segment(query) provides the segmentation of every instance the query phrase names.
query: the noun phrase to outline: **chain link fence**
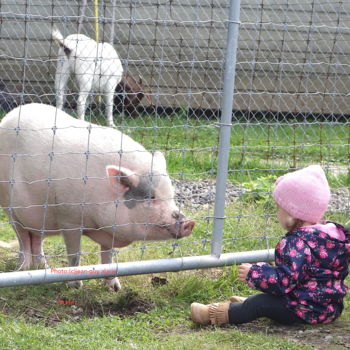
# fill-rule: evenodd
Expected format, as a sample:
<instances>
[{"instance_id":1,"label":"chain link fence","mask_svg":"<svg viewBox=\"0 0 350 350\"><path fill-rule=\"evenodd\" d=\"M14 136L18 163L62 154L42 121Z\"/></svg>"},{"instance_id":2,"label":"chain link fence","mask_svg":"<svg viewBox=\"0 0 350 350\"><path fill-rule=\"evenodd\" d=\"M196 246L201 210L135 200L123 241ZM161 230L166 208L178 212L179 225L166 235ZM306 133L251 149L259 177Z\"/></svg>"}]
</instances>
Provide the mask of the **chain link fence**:
<instances>
[{"instance_id":1,"label":"chain link fence","mask_svg":"<svg viewBox=\"0 0 350 350\"><path fill-rule=\"evenodd\" d=\"M231 0L211 0L81 1L24 0L20 1L2 1L0 5L0 38L1 106L4 113L19 104L37 102L56 105L55 79L58 46L50 37L55 25L65 36L75 33L84 34L97 41L111 43L119 54L124 70L143 83L147 95L135 109L114 112L114 121L118 128L152 151L159 150L165 154L169 173L175 188L175 199L180 209L197 224L191 236L179 241L142 241L121 249L112 249L114 261L119 263L119 274L133 274L146 266L149 273L162 267L164 271L224 265L242 261L271 258L276 238L283 234L278 227L270 194L275 177L288 171L314 163L320 163L326 171L332 188L333 197L328 214L329 218L344 221L350 217L350 132L349 111L350 33L350 4L344 1L300 0ZM63 242L57 237L46 239L44 253L50 266L64 266L66 253ZM92 93L85 119L100 125L106 125L104 105L98 93ZM98 253L94 244L84 239L81 253L83 266L98 264ZM76 116L77 92L76 79L72 78L68 87L65 111ZM15 236L6 217L1 215L0 238L9 243ZM13 254L19 250L1 250L4 257L1 271L16 270ZM123 273L120 263L138 261L137 270L126 268ZM245 254L267 249L267 255ZM155 260L154 270L145 261ZM200 260L196 256L209 258Z\"/></svg>"}]
</instances>

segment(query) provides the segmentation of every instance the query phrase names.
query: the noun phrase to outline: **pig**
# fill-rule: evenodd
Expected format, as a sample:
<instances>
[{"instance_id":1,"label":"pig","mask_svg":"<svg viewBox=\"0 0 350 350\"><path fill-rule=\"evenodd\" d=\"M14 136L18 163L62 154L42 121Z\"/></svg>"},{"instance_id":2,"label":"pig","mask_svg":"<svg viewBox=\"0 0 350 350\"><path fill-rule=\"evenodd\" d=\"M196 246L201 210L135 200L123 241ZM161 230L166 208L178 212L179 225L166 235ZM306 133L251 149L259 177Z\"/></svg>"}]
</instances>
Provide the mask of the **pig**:
<instances>
[{"instance_id":1,"label":"pig","mask_svg":"<svg viewBox=\"0 0 350 350\"><path fill-rule=\"evenodd\" d=\"M19 259L20 269L36 268L46 264L43 253L43 240L46 236L62 234L66 245L69 266L79 266L81 236L85 235L101 246L101 263L106 264L112 263L112 249L124 247L135 241L176 239L189 236L195 224L193 220L188 220L179 210L174 201L174 190L166 169L166 162L163 154L158 151L149 152L141 145L128 136L113 128L103 127L74 118L53 106L34 103L20 106L8 113L0 123L0 205L5 211L17 235L19 243ZM103 280L111 290L118 291L121 287L117 278L107 278ZM78 288L82 286L82 281L74 281L69 284Z\"/></svg>"}]
</instances>

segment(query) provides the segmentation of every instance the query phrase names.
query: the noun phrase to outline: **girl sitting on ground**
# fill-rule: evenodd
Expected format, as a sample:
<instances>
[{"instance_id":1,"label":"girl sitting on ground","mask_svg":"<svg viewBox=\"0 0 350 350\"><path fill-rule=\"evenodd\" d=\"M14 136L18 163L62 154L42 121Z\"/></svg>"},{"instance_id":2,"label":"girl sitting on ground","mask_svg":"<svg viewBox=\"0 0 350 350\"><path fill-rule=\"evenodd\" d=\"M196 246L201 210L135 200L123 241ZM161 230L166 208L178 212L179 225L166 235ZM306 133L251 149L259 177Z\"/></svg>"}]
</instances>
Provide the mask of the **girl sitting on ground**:
<instances>
[{"instance_id":1,"label":"girl sitting on ground","mask_svg":"<svg viewBox=\"0 0 350 350\"><path fill-rule=\"evenodd\" d=\"M203 325L210 324L215 325L247 323L261 317L266 317L283 324L322 324L332 322L341 315L343 308L343 299L348 290L344 280L348 274L348 266L350 262L350 235L347 229L337 223L321 220L326 211L330 198L330 189L325 175L320 165L312 165L303 169L292 172L278 178L276 182L273 197L277 206L277 215L279 223L287 232L275 249L275 266L265 263L250 264L244 263L239 266L239 280L247 283L249 287L257 289L263 292L246 298L240 297L231 297L230 301L215 303L207 305L192 303L191 307L192 321Z\"/></svg>"}]
</instances>

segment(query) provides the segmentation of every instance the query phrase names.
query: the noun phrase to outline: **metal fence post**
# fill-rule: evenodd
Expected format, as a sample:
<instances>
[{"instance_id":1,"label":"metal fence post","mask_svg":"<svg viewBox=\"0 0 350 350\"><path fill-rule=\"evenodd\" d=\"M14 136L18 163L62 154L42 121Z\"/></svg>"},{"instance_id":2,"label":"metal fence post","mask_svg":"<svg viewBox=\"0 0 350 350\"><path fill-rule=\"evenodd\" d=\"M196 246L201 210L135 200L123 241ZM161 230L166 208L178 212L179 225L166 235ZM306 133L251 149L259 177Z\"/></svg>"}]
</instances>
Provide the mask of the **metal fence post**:
<instances>
[{"instance_id":1,"label":"metal fence post","mask_svg":"<svg viewBox=\"0 0 350 350\"><path fill-rule=\"evenodd\" d=\"M216 182L216 193L214 215L213 234L211 250L211 254L219 258L222 248L222 241L224 218L225 200L225 196L228 168L229 155L232 112L236 62L236 55L238 43L238 37L240 22L240 0L230 0L230 7L228 24L227 45L225 60L224 81L222 106L221 110L222 112L220 122L220 136L218 162Z\"/></svg>"}]
</instances>

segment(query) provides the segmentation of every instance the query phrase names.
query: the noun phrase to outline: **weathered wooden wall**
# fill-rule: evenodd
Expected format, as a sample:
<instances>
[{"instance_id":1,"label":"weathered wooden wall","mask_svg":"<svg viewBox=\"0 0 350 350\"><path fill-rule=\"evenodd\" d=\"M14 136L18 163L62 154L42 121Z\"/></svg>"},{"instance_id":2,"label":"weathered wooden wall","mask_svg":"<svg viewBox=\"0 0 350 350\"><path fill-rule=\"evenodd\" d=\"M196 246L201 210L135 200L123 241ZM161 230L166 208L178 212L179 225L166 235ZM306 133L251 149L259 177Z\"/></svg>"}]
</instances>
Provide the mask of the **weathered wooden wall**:
<instances>
[{"instance_id":1,"label":"weathered wooden wall","mask_svg":"<svg viewBox=\"0 0 350 350\"><path fill-rule=\"evenodd\" d=\"M235 108L252 111L263 111L349 114L349 101L348 93L350 66L350 3L339 0L242 0L240 33L237 66ZM227 23L229 0L117 0L114 8L112 0L99 0L100 40L111 41L112 23L114 23L113 42L126 67L133 73L142 75L159 105L207 108L219 108L222 88ZM79 16L82 10L82 1L44 0L6 0L0 2L0 78L26 94L28 100L49 102L54 100L54 76L57 47L50 39L51 26L54 22L65 35L77 32ZM93 2L88 0L81 32L95 38L93 7Z\"/></svg>"}]
</instances>

